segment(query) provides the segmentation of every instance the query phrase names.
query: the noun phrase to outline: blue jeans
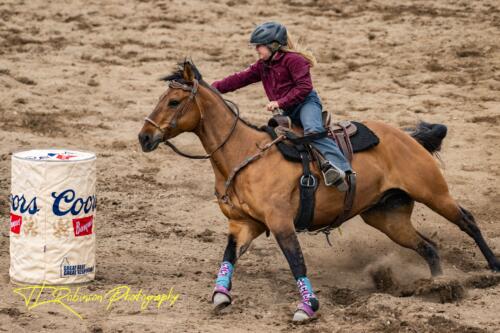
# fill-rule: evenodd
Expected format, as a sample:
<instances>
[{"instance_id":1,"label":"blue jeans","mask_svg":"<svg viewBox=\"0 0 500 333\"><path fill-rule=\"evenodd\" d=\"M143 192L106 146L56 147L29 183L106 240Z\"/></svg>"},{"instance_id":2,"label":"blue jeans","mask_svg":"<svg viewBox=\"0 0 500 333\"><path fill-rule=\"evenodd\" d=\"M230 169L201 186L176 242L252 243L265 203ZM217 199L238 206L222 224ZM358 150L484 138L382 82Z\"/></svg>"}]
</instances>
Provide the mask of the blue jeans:
<instances>
[{"instance_id":1,"label":"blue jeans","mask_svg":"<svg viewBox=\"0 0 500 333\"><path fill-rule=\"evenodd\" d=\"M293 123L303 127L305 135L317 132L321 132L325 130L322 120L322 103L316 91L312 90L301 103L288 109L284 110L284 114L290 117ZM325 137L323 138L314 140L311 144L323 154L323 156L333 164L345 172L348 171L352 171L350 163L344 156L334 140L329 137Z\"/></svg>"}]
</instances>

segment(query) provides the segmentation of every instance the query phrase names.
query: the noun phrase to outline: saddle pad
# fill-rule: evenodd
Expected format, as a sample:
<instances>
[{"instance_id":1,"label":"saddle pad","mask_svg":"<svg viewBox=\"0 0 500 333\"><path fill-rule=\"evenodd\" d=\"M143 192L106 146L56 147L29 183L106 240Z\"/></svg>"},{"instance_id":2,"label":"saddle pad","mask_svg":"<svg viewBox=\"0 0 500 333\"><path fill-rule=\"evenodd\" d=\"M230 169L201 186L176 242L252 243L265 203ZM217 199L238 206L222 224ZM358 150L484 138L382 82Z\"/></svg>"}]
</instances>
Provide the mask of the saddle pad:
<instances>
[{"instance_id":1,"label":"saddle pad","mask_svg":"<svg viewBox=\"0 0 500 333\"><path fill-rule=\"evenodd\" d=\"M365 125L363 123L352 121L357 127L357 131L356 134L350 137L351 143L353 148L353 152L356 153L367 150L375 146L379 143L379 138ZM301 162L299 154L296 148L292 145L287 144L283 142L279 142L277 146L280 151L287 160L295 162ZM264 130L274 139L277 137L273 127L267 126L260 127Z\"/></svg>"}]
</instances>

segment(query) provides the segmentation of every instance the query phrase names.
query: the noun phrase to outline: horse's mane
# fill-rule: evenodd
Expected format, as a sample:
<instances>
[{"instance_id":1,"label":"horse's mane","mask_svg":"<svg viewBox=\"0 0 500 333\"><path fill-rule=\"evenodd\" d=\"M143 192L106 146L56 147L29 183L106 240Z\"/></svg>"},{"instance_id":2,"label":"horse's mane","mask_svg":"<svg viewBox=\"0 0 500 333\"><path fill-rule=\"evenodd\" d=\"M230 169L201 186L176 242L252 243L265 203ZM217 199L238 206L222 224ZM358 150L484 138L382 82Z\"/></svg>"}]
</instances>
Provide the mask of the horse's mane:
<instances>
[{"instance_id":1,"label":"horse's mane","mask_svg":"<svg viewBox=\"0 0 500 333\"><path fill-rule=\"evenodd\" d=\"M171 74L161 77L160 80L165 81L175 81L184 84L188 85L192 85L191 81L184 79L184 67L189 64L193 72L195 79L199 81L200 85L210 90L216 94L223 102L235 116L237 115L233 108L222 95L220 92L204 80L200 72L192 60L185 58L184 60L177 63L173 70ZM238 118L246 125L258 131L264 131L264 129L260 126L253 124L247 120L240 117ZM233 104L237 107L236 103L229 101Z\"/></svg>"},{"instance_id":2,"label":"horse's mane","mask_svg":"<svg viewBox=\"0 0 500 333\"><path fill-rule=\"evenodd\" d=\"M184 79L184 67L189 64L193 72L195 80L201 81L202 80L202 76L201 74L191 59L185 58L184 60L177 63L174 68L171 74L165 76L161 78L160 79L160 80L165 81L175 81L180 83L189 85L193 83L192 82Z\"/></svg>"}]
</instances>

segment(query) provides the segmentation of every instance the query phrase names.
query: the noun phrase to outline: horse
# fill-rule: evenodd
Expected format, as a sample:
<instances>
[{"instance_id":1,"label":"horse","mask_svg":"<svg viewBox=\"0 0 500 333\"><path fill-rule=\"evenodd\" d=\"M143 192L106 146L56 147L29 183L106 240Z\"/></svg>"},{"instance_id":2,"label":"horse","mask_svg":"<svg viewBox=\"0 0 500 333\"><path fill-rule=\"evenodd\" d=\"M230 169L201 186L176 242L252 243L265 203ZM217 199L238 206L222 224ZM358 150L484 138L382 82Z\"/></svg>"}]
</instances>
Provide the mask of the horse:
<instances>
[{"instance_id":1,"label":"horse","mask_svg":"<svg viewBox=\"0 0 500 333\"><path fill-rule=\"evenodd\" d=\"M293 222L294 216L299 206L299 186L297 181L302 173L301 164L291 162L285 159L262 128L254 125L240 117L237 106L229 104L216 89L204 81L198 69L189 58L179 62L172 73L162 78L168 85L151 114L146 118L138 136L143 152L152 152L162 143L166 143L183 156L210 160L215 178L215 191L221 211L228 219L227 244L224 251L220 273L227 274L228 264L234 265L249 247L252 241L264 233L273 235L285 257L297 282L302 299L293 315L293 321L304 321L314 317L319 308L319 302L308 279L306 266ZM474 240L484 256L491 270L500 272L500 262L487 244L472 214L458 203L451 195L444 177L434 156L446 134L446 126L417 126L411 133L379 121L365 120L364 124L379 137L379 144L368 150L354 154L352 166L357 176L357 191L348 219L360 215L364 222L384 233L393 241L403 247L412 249L425 260L433 277L443 274L436 244L413 227L411 217L415 202L422 203L457 226ZM317 188L312 229L326 226L342 212L345 193L321 183ZM205 151L205 155L193 156L180 152L169 140L184 132L191 132L197 135ZM224 277L229 279L229 286L216 286L212 294L214 308L221 309L231 304L231 272ZM225 183L233 170L250 156L260 152L262 156L240 171L232 181L232 188L225 201L220 194L225 191ZM320 169L312 162L311 171L320 180Z\"/></svg>"}]
</instances>

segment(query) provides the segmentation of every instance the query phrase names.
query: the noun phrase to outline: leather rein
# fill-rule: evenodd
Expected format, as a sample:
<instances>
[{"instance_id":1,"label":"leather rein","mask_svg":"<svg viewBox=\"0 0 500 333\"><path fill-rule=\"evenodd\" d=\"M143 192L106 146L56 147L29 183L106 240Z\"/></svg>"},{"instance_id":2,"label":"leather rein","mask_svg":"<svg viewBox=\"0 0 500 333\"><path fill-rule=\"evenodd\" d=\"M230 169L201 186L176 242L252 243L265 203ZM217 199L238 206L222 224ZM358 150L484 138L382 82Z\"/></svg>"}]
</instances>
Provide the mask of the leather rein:
<instances>
[{"instance_id":1,"label":"leather rein","mask_svg":"<svg viewBox=\"0 0 500 333\"><path fill-rule=\"evenodd\" d=\"M169 87L175 89L180 89L191 92L186 101L181 108L177 108L168 124L164 127L162 127L157 123L148 117L144 117L144 121L149 123L159 130L163 135L163 139L167 129L171 129L176 128L178 118L183 115L188 106L194 101L197 105L200 111L200 126L203 119L203 114L196 98L196 95L198 91L199 84L198 80L194 79L192 87L188 85L175 81L169 81ZM231 109L232 109L227 103L231 103L236 111L232 111L235 115L235 119L228 134L220 144L213 150L211 152L204 155L192 155L181 151L172 143L164 139L161 141L168 146L176 153L184 157L192 159L210 159L214 153L224 146L233 134L240 116L239 108L236 104L229 100L222 98L226 105Z\"/></svg>"}]
</instances>

